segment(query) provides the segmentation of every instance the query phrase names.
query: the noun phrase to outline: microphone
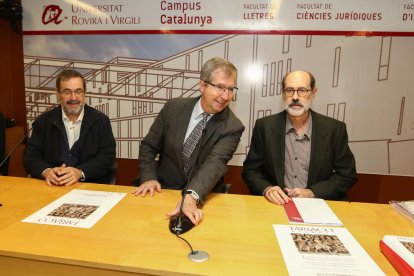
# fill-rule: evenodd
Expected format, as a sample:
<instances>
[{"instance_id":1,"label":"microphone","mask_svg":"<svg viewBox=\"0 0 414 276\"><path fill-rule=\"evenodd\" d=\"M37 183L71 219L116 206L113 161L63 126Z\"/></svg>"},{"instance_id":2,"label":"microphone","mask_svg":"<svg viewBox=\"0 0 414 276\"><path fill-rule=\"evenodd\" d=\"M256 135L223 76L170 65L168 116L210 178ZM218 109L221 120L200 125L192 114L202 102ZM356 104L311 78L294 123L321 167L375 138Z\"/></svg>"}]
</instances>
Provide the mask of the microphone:
<instances>
[{"instance_id":1,"label":"microphone","mask_svg":"<svg viewBox=\"0 0 414 276\"><path fill-rule=\"evenodd\" d=\"M11 157L17 149L26 139L30 132L31 132L32 128L33 127L31 127L18 142L17 142L13 148L5 157L1 162L0 165L0 172L3 166Z\"/></svg>"},{"instance_id":2,"label":"microphone","mask_svg":"<svg viewBox=\"0 0 414 276\"><path fill-rule=\"evenodd\" d=\"M173 234L179 235L189 231L195 226L187 216L183 212L183 205L185 196L187 193L189 184L192 178L193 170L195 166L195 163L198 157L201 146L205 132L206 132L205 128L204 128L195 149L195 156L188 172L187 182L182 191L182 198L178 214L171 217L169 226L170 230Z\"/></svg>"},{"instance_id":3,"label":"microphone","mask_svg":"<svg viewBox=\"0 0 414 276\"><path fill-rule=\"evenodd\" d=\"M192 229L194 225L191 221L183 212L183 207L185 196L186 196L189 184L192 178L193 170L195 166L196 161L199 155L200 150L203 139L206 132L206 128L204 128L202 132L201 136L195 150L196 150L195 155L188 174L187 182L182 191L182 199L180 205L179 212L177 215L171 216L169 224L169 228L171 232L184 241L189 246L191 251L188 255L189 259L195 262L203 262L209 258L208 252L198 250L194 250L188 241L179 235L182 234Z\"/></svg>"}]
</instances>

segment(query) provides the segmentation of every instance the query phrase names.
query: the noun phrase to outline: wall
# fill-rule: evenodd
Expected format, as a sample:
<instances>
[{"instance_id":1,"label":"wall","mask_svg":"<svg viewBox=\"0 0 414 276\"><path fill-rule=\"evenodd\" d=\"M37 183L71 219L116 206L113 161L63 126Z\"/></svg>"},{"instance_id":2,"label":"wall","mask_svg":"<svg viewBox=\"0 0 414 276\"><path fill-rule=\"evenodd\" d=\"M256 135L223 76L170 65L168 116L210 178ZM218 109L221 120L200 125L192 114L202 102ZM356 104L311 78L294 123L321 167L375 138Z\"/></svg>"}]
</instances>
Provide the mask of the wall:
<instances>
[{"instance_id":1,"label":"wall","mask_svg":"<svg viewBox=\"0 0 414 276\"><path fill-rule=\"evenodd\" d=\"M21 32L19 34L15 33L10 26L10 24L6 19L0 18L0 31L1 29L0 38L0 80L1 86L0 91L1 95L0 110L6 118L14 118L16 121L16 125L26 126L25 98L25 94L23 66L23 38Z\"/></svg>"},{"instance_id":2,"label":"wall","mask_svg":"<svg viewBox=\"0 0 414 276\"><path fill-rule=\"evenodd\" d=\"M0 110L4 115L5 118L11 118L15 119L16 127L6 129L6 153L9 153L24 134L26 127L25 92L24 86L23 49L23 39L21 31L17 33L12 29L9 21L0 17L0 80L1 86L0 91L1 95L0 106ZM22 156L23 146L19 146L9 161L9 174L15 176L25 176L22 164Z\"/></svg>"}]
</instances>

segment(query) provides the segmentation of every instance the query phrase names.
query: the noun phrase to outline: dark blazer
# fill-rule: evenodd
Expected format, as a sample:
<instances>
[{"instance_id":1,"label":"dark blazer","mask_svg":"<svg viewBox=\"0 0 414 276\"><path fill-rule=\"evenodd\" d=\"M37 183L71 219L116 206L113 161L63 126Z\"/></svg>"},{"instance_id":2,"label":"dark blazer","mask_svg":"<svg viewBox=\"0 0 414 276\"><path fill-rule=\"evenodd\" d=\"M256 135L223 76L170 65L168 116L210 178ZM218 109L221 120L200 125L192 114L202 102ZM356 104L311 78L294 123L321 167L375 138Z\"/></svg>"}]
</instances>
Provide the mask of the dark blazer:
<instances>
[{"instance_id":1,"label":"dark blazer","mask_svg":"<svg viewBox=\"0 0 414 276\"><path fill-rule=\"evenodd\" d=\"M151 180L157 180L161 183L162 188L173 189L180 189L184 188L186 181L183 168L182 151L182 147L187 129L191 116L194 107L199 98L180 98L169 100L160 112L141 144L139 155L141 179L141 183ZM213 188L217 185L214 191L219 191L223 186L222 179L227 169L227 163L232 157L239 143L244 127L240 120L239 120L228 107L221 112L216 114L208 121L202 137L198 157L195 163L193 171L193 176L189 184L188 188L194 190L200 196L200 200L203 200ZM154 160L159 153L159 163ZM193 153L193 158L197 154Z\"/></svg>"},{"instance_id":2,"label":"dark blazer","mask_svg":"<svg viewBox=\"0 0 414 276\"><path fill-rule=\"evenodd\" d=\"M84 172L87 182L102 183L109 183L109 175L115 161L116 145L109 119L105 114L85 104L84 109L84 116L81 127L80 136L78 140L80 151L79 161L76 167ZM66 135L64 124L62 120L62 110L59 105L53 109L43 114L37 118L33 124L33 128L31 137L24 152L24 165L27 173L36 178L42 178L41 173L47 168L61 166L63 162L61 160L60 155L62 147L61 144L63 142L62 135Z\"/></svg>"},{"instance_id":3,"label":"dark blazer","mask_svg":"<svg viewBox=\"0 0 414 276\"><path fill-rule=\"evenodd\" d=\"M316 197L325 199L338 200L345 198L349 189L357 180L355 161L354 157L348 145L348 138L345 123L330 118L317 113L311 110L312 122L311 152L308 176L307 188L311 189ZM249 188L252 194L263 195L264 190L269 186L278 185L283 189L285 187L284 183L285 163L285 133L287 112L284 111L277 114L262 118L257 120L254 128L249 152L243 166L242 176Z\"/></svg>"}]
</instances>

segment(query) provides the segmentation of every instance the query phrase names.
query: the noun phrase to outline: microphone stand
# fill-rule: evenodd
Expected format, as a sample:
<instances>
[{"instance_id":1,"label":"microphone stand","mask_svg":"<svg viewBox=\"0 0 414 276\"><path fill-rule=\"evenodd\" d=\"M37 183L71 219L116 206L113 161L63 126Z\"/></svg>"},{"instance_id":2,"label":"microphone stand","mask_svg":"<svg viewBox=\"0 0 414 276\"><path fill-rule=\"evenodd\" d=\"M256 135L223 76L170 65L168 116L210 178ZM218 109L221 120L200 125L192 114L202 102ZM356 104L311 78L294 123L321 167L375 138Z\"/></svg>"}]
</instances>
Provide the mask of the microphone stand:
<instances>
[{"instance_id":1,"label":"microphone stand","mask_svg":"<svg viewBox=\"0 0 414 276\"><path fill-rule=\"evenodd\" d=\"M31 131L32 129L32 127L31 127L20 140L16 143L14 147L10 152L10 153L6 155L6 156L2 161L0 164L0 169L1 169L3 165L7 162L17 149L27 137Z\"/></svg>"},{"instance_id":2,"label":"microphone stand","mask_svg":"<svg viewBox=\"0 0 414 276\"><path fill-rule=\"evenodd\" d=\"M179 213L173 229L175 234L177 238L179 238L185 242L187 243L187 244L190 248L191 252L187 255L190 260L196 262L203 262L209 259L209 255L207 252L199 250L193 250L193 249L190 243L185 239L180 236L181 232L181 228L177 226L181 224L181 220L184 215L183 212L183 205L190 181L191 181L194 167L199 154L204 135L206 131L204 127L202 133L201 138L200 138L196 149L196 153L192 164L191 165L188 175L187 183L182 191L182 199L180 204Z\"/></svg>"}]
</instances>

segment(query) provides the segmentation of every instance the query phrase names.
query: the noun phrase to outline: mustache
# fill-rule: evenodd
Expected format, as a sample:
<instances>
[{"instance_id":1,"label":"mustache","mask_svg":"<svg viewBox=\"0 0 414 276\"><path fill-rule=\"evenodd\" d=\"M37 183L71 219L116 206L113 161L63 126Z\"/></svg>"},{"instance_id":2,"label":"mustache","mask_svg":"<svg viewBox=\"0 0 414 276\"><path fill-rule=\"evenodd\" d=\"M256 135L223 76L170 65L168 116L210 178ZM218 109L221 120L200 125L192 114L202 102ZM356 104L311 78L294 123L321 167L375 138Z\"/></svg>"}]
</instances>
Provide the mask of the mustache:
<instances>
[{"instance_id":1,"label":"mustache","mask_svg":"<svg viewBox=\"0 0 414 276\"><path fill-rule=\"evenodd\" d=\"M289 107L293 106L294 105L298 105L302 107L304 106L302 102L298 99L294 100L292 100L290 104L289 102Z\"/></svg>"}]
</instances>

